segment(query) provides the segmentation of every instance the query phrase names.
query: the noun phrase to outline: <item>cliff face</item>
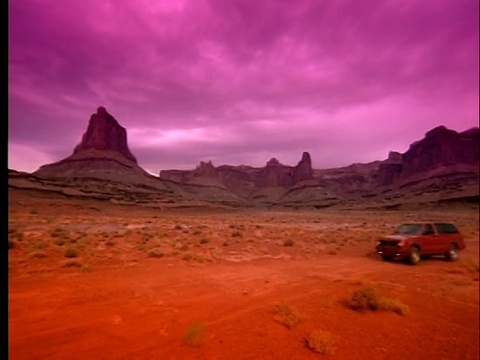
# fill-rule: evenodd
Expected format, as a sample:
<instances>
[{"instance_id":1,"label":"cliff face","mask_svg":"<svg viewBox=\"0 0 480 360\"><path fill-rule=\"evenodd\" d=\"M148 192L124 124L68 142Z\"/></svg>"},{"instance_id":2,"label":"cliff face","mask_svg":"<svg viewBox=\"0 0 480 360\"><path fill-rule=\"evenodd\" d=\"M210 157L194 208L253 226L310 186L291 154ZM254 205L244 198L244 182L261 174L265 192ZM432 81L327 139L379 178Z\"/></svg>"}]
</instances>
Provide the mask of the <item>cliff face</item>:
<instances>
[{"instance_id":1,"label":"cliff face","mask_svg":"<svg viewBox=\"0 0 480 360\"><path fill-rule=\"evenodd\" d=\"M283 187L287 188L295 185L305 180L313 180L313 171L309 152L304 152L300 161L295 167L283 165L275 158L270 159L263 168L256 168L245 166L234 167L226 165L214 167L211 162L202 162L197 166L195 170L188 171L168 170L161 171L160 178L162 179L186 183L193 183L201 177L210 177L219 181L225 186L232 189L243 190L261 189L275 187Z\"/></svg>"},{"instance_id":2,"label":"cliff face","mask_svg":"<svg viewBox=\"0 0 480 360\"><path fill-rule=\"evenodd\" d=\"M119 189L126 194L132 193L133 189L146 198L162 201L168 193L171 201L175 199L201 200L240 205L251 204L323 207L354 202L364 205L367 200L380 205L386 202L419 201L420 197L437 199L450 198L478 198L480 130L475 128L459 133L441 126L427 132L424 138L413 143L406 153L390 152L386 160L331 169L313 170L310 153L304 152L296 166L288 166L273 158L268 161L264 167L236 166L223 165L216 167L210 162L202 162L193 170L163 170L158 177L150 175L139 166L127 143L127 132L104 107L100 107L90 118L87 129L80 142L74 149L72 155L55 163L44 165L32 174L47 181L54 178L60 181L56 186L83 187L86 193L91 193L91 186L99 193L110 191L110 196ZM23 176L11 171L8 176L18 183Z\"/></svg>"},{"instance_id":3,"label":"cliff face","mask_svg":"<svg viewBox=\"0 0 480 360\"><path fill-rule=\"evenodd\" d=\"M399 177L402 171L403 167L402 163L403 157L401 153L395 152L390 152L388 157L386 161L379 165L377 176L377 185L382 186L387 186L393 184Z\"/></svg>"},{"instance_id":4,"label":"cliff face","mask_svg":"<svg viewBox=\"0 0 480 360\"><path fill-rule=\"evenodd\" d=\"M127 132L104 107L99 107L96 113L91 115L87 129L80 142L74 149L72 155L55 163L43 165L32 174L37 176L59 178L96 178L113 181L120 181L124 183L135 183L148 185L157 188L164 188L158 179L150 175L137 165L137 160L129 150L127 142Z\"/></svg>"},{"instance_id":5,"label":"cliff face","mask_svg":"<svg viewBox=\"0 0 480 360\"><path fill-rule=\"evenodd\" d=\"M401 177L405 179L411 175L426 171L436 166L441 165L463 164L478 165L479 161L479 145L480 133L478 128L471 129L461 133L459 133L441 126L428 131L423 139L412 144L407 152L403 155Z\"/></svg>"},{"instance_id":6,"label":"cliff face","mask_svg":"<svg viewBox=\"0 0 480 360\"><path fill-rule=\"evenodd\" d=\"M127 144L127 134L125 128L122 127L113 116L108 113L105 108L101 106L97 109L97 113L92 115L89 122L88 127L82 138L81 142L74 148L74 154L78 154L90 149L101 150L109 150L117 153L136 164L137 160L130 151Z\"/></svg>"}]
</instances>

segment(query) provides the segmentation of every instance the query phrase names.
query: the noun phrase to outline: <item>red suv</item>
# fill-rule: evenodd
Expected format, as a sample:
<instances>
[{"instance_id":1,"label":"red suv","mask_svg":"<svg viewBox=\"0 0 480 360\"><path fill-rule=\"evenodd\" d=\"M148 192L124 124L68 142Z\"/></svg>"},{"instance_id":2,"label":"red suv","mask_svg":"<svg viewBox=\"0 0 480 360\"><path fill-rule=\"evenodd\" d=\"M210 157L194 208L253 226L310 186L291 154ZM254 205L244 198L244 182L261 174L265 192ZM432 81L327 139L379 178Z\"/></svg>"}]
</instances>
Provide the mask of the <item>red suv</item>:
<instances>
[{"instance_id":1,"label":"red suv","mask_svg":"<svg viewBox=\"0 0 480 360\"><path fill-rule=\"evenodd\" d=\"M453 261L458 259L458 251L465 248L464 237L453 224L447 223L408 223L400 225L396 232L392 235L383 237L377 242L376 251L386 261L394 259L407 259L412 264L419 264L422 255L445 255L448 259Z\"/></svg>"}]
</instances>

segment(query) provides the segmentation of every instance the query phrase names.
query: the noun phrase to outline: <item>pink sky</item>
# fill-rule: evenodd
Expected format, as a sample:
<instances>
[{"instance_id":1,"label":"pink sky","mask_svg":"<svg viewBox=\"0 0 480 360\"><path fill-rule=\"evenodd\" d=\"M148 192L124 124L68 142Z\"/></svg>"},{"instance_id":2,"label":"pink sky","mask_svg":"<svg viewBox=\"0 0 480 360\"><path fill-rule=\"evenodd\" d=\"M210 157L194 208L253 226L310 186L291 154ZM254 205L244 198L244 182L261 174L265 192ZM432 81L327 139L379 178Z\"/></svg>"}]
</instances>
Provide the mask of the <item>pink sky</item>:
<instances>
[{"instance_id":1,"label":"pink sky","mask_svg":"<svg viewBox=\"0 0 480 360\"><path fill-rule=\"evenodd\" d=\"M422 138L427 130L442 124L459 132L479 125L479 4L477 0L375 0L299 0L295 1L155 0L13 0L9 4L9 168L31 172L44 164L57 161L70 155L86 130L90 116L102 105L127 129L129 147L142 167L155 174L164 169L192 169L201 161L211 161L215 164L263 166L273 156L285 165L296 165L304 150L311 153L314 168L327 168L385 159L390 150L405 152L411 143Z\"/></svg>"}]
</instances>

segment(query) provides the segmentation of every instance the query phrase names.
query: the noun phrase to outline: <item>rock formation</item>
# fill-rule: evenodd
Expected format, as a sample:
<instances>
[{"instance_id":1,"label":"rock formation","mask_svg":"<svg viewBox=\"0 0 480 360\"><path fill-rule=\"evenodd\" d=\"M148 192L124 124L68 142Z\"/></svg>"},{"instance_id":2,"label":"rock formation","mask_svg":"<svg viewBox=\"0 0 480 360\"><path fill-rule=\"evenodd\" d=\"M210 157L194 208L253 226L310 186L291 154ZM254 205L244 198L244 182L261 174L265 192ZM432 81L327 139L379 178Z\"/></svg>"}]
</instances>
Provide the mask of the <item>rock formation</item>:
<instances>
[{"instance_id":1,"label":"rock formation","mask_svg":"<svg viewBox=\"0 0 480 360\"><path fill-rule=\"evenodd\" d=\"M96 114L92 114L88 126L87 130L84 134L80 143L74 148L74 154L78 154L90 149L103 150L108 150L116 152L136 164L137 160L130 151L127 144L127 134L125 128L122 127L113 116L109 114L103 106L99 106Z\"/></svg>"},{"instance_id":2,"label":"rock formation","mask_svg":"<svg viewBox=\"0 0 480 360\"><path fill-rule=\"evenodd\" d=\"M152 176L137 165L137 161L128 148L126 131L102 105L91 117L86 131L82 137L81 141L74 149L72 155L57 162L41 166L33 175L42 177L63 178L95 178L119 182L141 184L163 189L165 188L158 179Z\"/></svg>"},{"instance_id":3,"label":"rock formation","mask_svg":"<svg viewBox=\"0 0 480 360\"><path fill-rule=\"evenodd\" d=\"M298 183L305 180L309 180L313 179L313 172L311 158L310 154L307 152L302 153L302 158L295 168L294 170L294 174L293 179L294 184Z\"/></svg>"},{"instance_id":4,"label":"rock formation","mask_svg":"<svg viewBox=\"0 0 480 360\"><path fill-rule=\"evenodd\" d=\"M423 139L412 144L408 150L403 156L401 177L405 178L414 174L425 171L439 165L463 164L478 165L479 161L479 145L480 135L479 128L471 129L461 133L458 133L443 126L439 126L427 132Z\"/></svg>"},{"instance_id":5,"label":"rock formation","mask_svg":"<svg viewBox=\"0 0 480 360\"><path fill-rule=\"evenodd\" d=\"M388 186L392 184L397 180L401 173L403 168L402 161L402 154L395 152L391 151L386 161L379 165L377 176L377 185L382 186Z\"/></svg>"}]
</instances>

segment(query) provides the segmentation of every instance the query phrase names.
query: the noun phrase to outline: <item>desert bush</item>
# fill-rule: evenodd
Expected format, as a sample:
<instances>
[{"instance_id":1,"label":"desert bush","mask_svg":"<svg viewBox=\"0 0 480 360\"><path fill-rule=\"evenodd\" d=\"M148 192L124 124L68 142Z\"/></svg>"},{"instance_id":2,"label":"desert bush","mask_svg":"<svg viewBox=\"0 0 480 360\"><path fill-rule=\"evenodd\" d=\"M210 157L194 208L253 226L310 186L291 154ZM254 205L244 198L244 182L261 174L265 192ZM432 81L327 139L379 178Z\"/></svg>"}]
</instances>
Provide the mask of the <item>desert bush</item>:
<instances>
[{"instance_id":1,"label":"desert bush","mask_svg":"<svg viewBox=\"0 0 480 360\"><path fill-rule=\"evenodd\" d=\"M72 248L67 248L64 253L64 257L71 258L77 257L78 255L78 251Z\"/></svg>"},{"instance_id":2,"label":"desert bush","mask_svg":"<svg viewBox=\"0 0 480 360\"><path fill-rule=\"evenodd\" d=\"M337 250L333 249L329 249L331 250L328 250L327 254L332 255L337 255Z\"/></svg>"},{"instance_id":3,"label":"desert bush","mask_svg":"<svg viewBox=\"0 0 480 360\"><path fill-rule=\"evenodd\" d=\"M335 353L336 347L336 337L329 332L320 330L314 330L305 338L308 348L323 355L331 355Z\"/></svg>"},{"instance_id":4,"label":"desert bush","mask_svg":"<svg viewBox=\"0 0 480 360\"><path fill-rule=\"evenodd\" d=\"M70 259L72 260L68 260L61 266L66 267L79 267L79 268L83 266L83 264L77 260L76 260Z\"/></svg>"},{"instance_id":5,"label":"desert bush","mask_svg":"<svg viewBox=\"0 0 480 360\"><path fill-rule=\"evenodd\" d=\"M409 314L410 310L408 306L397 299L386 298L382 297L378 302L378 308L381 310L387 311L391 311L400 315L404 315Z\"/></svg>"},{"instance_id":6,"label":"desert bush","mask_svg":"<svg viewBox=\"0 0 480 360\"><path fill-rule=\"evenodd\" d=\"M65 232L62 228L58 228L58 227L56 228L52 231L50 235L52 236L50 237L59 237L65 234Z\"/></svg>"},{"instance_id":7,"label":"desert bush","mask_svg":"<svg viewBox=\"0 0 480 360\"><path fill-rule=\"evenodd\" d=\"M178 224L175 224L174 229L175 230L182 230L183 229L182 225Z\"/></svg>"},{"instance_id":8,"label":"desert bush","mask_svg":"<svg viewBox=\"0 0 480 360\"><path fill-rule=\"evenodd\" d=\"M229 246L229 245L228 241L225 241L221 244L224 246Z\"/></svg>"},{"instance_id":9,"label":"desert bush","mask_svg":"<svg viewBox=\"0 0 480 360\"><path fill-rule=\"evenodd\" d=\"M30 214L35 215L39 214L37 213L39 212L35 209L32 209L30 212Z\"/></svg>"},{"instance_id":10,"label":"desert bush","mask_svg":"<svg viewBox=\"0 0 480 360\"><path fill-rule=\"evenodd\" d=\"M39 241L36 242L29 245L29 251L33 251L46 248L47 246L47 244L43 242Z\"/></svg>"},{"instance_id":11,"label":"desert bush","mask_svg":"<svg viewBox=\"0 0 480 360\"><path fill-rule=\"evenodd\" d=\"M349 301L350 308L356 311L363 311L370 310L374 311L378 309L378 304L379 300L375 289L369 286L365 285L364 286L354 291Z\"/></svg>"},{"instance_id":12,"label":"desert bush","mask_svg":"<svg viewBox=\"0 0 480 360\"><path fill-rule=\"evenodd\" d=\"M231 234L232 237L243 237L242 233L239 231L233 231Z\"/></svg>"},{"instance_id":13,"label":"desert bush","mask_svg":"<svg viewBox=\"0 0 480 360\"><path fill-rule=\"evenodd\" d=\"M181 257L182 260L186 260L187 261L191 259L192 259L192 254L188 253L184 253Z\"/></svg>"},{"instance_id":14,"label":"desert bush","mask_svg":"<svg viewBox=\"0 0 480 360\"><path fill-rule=\"evenodd\" d=\"M294 245L294 240L290 239L288 239L284 241L283 244L284 247L290 247Z\"/></svg>"},{"instance_id":15,"label":"desert bush","mask_svg":"<svg viewBox=\"0 0 480 360\"><path fill-rule=\"evenodd\" d=\"M195 235L200 235L201 234L201 230L199 229L195 229L197 230L194 230L192 234Z\"/></svg>"},{"instance_id":16,"label":"desert bush","mask_svg":"<svg viewBox=\"0 0 480 360\"><path fill-rule=\"evenodd\" d=\"M62 238L57 238L54 240L54 244L58 246L62 246L67 242Z\"/></svg>"},{"instance_id":17,"label":"desert bush","mask_svg":"<svg viewBox=\"0 0 480 360\"><path fill-rule=\"evenodd\" d=\"M15 241L9 238L8 241L8 249L11 249L15 247L16 245Z\"/></svg>"},{"instance_id":18,"label":"desert bush","mask_svg":"<svg viewBox=\"0 0 480 360\"><path fill-rule=\"evenodd\" d=\"M209 243L210 240L207 238L201 238L199 241L200 244L205 244Z\"/></svg>"},{"instance_id":19,"label":"desert bush","mask_svg":"<svg viewBox=\"0 0 480 360\"><path fill-rule=\"evenodd\" d=\"M378 296L376 291L373 287L366 285L354 291L350 299L348 304L351 309L358 311L364 311L369 310L374 311L378 310L389 311L396 313L400 315L404 315L409 314L410 310L408 306L397 299L387 298Z\"/></svg>"},{"instance_id":20,"label":"desert bush","mask_svg":"<svg viewBox=\"0 0 480 360\"><path fill-rule=\"evenodd\" d=\"M184 333L183 338L184 342L189 345L192 346L199 346L204 342L206 334L205 325L202 321L195 321L188 326Z\"/></svg>"},{"instance_id":21,"label":"desert bush","mask_svg":"<svg viewBox=\"0 0 480 360\"><path fill-rule=\"evenodd\" d=\"M298 310L287 302L283 301L275 307L274 314L274 320L280 323L290 329L299 323L302 319L302 317Z\"/></svg>"},{"instance_id":22,"label":"desert bush","mask_svg":"<svg viewBox=\"0 0 480 360\"><path fill-rule=\"evenodd\" d=\"M113 239L108 239L105 243L106 246L112 246L116 245L116 241L112 240Z\"/></svg>"},{"instance_id":23,"label":"desert bush","mask_svg":"<svg viewBox=\"0 0 480 360\"><path fill-rule=\"evenodd\" d=\"M148 252L147 257L151 257L160 258L164 256L165 255L163 251L161 249L157 248L153 248Z\"/></svg>"},{"instance_id":24,"label":"desert bush","mask_svg":"<svg viewBox=\"0 0 480 360\"><path fill-rule=\"evenodd\" d=\"M43 258L47 257L47 254L45 252L41 251L37 251L33 252L30 256L32 258Z\"/></svg>"}]
</instances>

